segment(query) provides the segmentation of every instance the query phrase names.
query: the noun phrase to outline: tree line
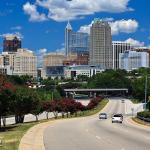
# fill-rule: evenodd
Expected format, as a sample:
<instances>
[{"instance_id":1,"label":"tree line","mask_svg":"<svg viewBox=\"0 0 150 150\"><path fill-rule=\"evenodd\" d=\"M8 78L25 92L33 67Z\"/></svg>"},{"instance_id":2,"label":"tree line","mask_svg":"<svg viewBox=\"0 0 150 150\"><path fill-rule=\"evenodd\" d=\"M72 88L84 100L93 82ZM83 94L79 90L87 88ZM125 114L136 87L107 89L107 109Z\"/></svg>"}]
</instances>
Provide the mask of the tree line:
<instances>
[{"instance_id":1,"label":"tree line","mask_svg":"<svg viewBox=\"0 0 150 150\"><path fill-rule=\"evenodd\" d=\"M3 126L6 126L6 116L11 116L11 115L15 116L15 120L16 124L24 122L24 118L26 114L32 114L36 117L36 121L38 121L38 117L41 113L45 112L46 113L46 117L48 120L48 113L52 111L56 119L57 117L60 112L63 118L66 113L67 117L70 113L70 115L77 115L77 112L81 112L87 110L93 109L102 99L102 97L96 98L91 100L90 103L86 106L82 105L81 103L76 101L71 98L65 98L51 99L51 94L50 96L45 92L47 91L40 91L36 89L30 89L26 87L15 86L4 77L0 75L0 120L2 119ZM0 122L0 128L2 127L1 120Z\"/></svg>"}]
</instances>

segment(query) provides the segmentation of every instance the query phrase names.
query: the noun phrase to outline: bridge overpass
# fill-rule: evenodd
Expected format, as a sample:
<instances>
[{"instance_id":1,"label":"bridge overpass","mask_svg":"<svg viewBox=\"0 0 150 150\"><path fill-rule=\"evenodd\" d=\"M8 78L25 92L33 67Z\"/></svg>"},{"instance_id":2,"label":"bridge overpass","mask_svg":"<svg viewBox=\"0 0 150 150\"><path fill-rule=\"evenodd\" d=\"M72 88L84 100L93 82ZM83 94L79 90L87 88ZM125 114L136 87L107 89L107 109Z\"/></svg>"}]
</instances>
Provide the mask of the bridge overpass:
<instances>
[{"instance_id":1,"label":"bridge overpass","mask_svg":"<svg viewBox=\"0 0 150 150\"><path fill-rule=\"evenodd\" d=\"M124 92L128 93L128 89L126 88L104 88L106 89L102 88L98 89L99 88L91 89L79 89L75 88L77 89L64 89L65 93L66 93L66 97L68 97L68 93L84 92L86 92L90 93L90 97L91 96L93 92L94 94L94 98L96 95L96 93L105 92L107 96L108 91L109 92L121 92L119 93Z\"/></svg>"}]
</instances>

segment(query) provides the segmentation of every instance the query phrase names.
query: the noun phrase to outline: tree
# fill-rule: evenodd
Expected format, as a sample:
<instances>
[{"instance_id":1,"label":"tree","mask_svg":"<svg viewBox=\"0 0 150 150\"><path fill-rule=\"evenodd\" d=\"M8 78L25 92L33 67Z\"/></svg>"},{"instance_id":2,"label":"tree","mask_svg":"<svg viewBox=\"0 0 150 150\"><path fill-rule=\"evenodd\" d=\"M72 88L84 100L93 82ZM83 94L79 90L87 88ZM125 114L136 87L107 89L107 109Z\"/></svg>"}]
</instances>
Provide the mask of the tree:
<instances>
[{"instance_id":1,"label":"tree","mask_svg":"<svg viewBox=\"0 0 150 150\"><path fill-rule=\"evenodd\" d=\"M43 111L42 106L42 99L40 99L40 97L36 90L33 90L33 91L28 94L30 94L31 102L31 109L30 113L34 115L35 115L36 119L37 122L38 120L39 113L40 115Z\"/></svg>"},{"instance_id":2,"label":"tree","mask_svg":"<svg viewBox=\"0 0 150 150\"><path fill-rule=\"evenodd\" d=\"M82 81L80 82L84 81L88 81L89 79L89 77L85 75L78 75L77 78L77 80Z\"/></svg>"},{"instance_id":3,"label":"tree","mask_svg":"<svg viewBox=\"0 0 150 150\"><path fill-rule=\"evenodd\" d=\"M6 121L5 116L9 114L10 112L10 108L12 99L14 99L14 97L15 87L10 83L5 80L6 79L1 76L0 79L0 129L1 127L1 119L3 119L3 123L4 127L6 125Z\"/></svg>"},{"instance_id":4,"label":"tree","mask_svg":"<svg viewBox=\"0 0 150 150\"><path fill-rule=\"evenodd\" d=\"M106 70L105 72L97 74L90 79L88 83L88 87L93 88L129 88L131 86L130 81L126 76L125 72L124 71L116 70L118 71L110 70Z\"/></svg>"},{"instance_id":5,"label":"tree","mask_svg":"<svg viewBox=\"0 0 150 150\"><path fill-rule=\"evenodd\" d=\"M12 106L12 111L15 115L15 119L16 123L23 123L24 121L24 116L29 113L30 113L33 107L33 99L31 94L32 90L27 88L18 88L16 91L15 99L14 100Z\"/></svg>"}]
</instances>

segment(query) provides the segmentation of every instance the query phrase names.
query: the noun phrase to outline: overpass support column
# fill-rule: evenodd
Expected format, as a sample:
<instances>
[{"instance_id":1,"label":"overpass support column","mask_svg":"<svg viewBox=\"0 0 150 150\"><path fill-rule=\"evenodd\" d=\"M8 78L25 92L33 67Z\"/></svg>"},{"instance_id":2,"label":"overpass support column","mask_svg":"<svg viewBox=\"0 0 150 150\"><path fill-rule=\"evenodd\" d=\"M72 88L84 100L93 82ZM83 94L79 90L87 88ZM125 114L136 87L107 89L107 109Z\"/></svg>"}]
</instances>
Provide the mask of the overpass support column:
<instances>
[{"instance_id":1,"label":"overpass support column","mask_svg":"<svg viewBox=\"0 0 150 150\"><path fill-rule=\"evenodd\" d=\"M66 91L66 98L68 98L68 93Z\"/></svg>"},{"instance_id":2,"label":"overpass support column","mask_svg":"<svg viewBox=\"0 0 150 150\"><path fill-rule=\"evenodd\" d=\"M90 98L93 97L92 92L90 92Z\"/></svg>"},{"instance_id":3,"label":"overpass support column","mask_svg":"<svg viewBox=\"0 0 150 150\"><path fill-rule=\"evenodd\" d=\"M96 98L96 92L94 92L94 98Z\"/></svg>"}]
</instances>

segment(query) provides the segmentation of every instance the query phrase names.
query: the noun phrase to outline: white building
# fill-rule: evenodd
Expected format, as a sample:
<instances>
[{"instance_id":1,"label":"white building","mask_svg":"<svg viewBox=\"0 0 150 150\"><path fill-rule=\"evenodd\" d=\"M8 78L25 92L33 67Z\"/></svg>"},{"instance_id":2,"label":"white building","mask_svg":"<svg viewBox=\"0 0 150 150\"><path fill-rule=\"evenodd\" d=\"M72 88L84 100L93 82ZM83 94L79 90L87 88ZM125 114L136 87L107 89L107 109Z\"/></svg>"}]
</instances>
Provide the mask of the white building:
<instances>
[{"instance_id":1,"label":"white building","mask_svg":"<svg viewBox=\"0 0 150 150\"><path fill-rule=\"evenodd\" d=\"M131 50L133 48L130 43L125 42L121 41L113 41L112 45L113 53L113 68L114 70L119 69L119 54L122 53L123 53L127 50Z\"/></svg>"},{"instance_id":2,"label":"white building","mask_svg":"<svg viewBox=\"0 0 150 150\"><path fill-rule=\"evenodd\" d=\"M10 53L8 52L3 52L0 56L1 69L2 68L7 69L6 74L11 75L19 75L19 76L23 75L27 75L35 77L37 77L37 58L33 53L33 52L27 49L18 49L17 52Z\"/></svg>"},{"instance_id":3,"label":"white building","mask_svg":"<svg viewBox=\"0 0 150 150\"><path fill-rule=\"evenodd\" d=\"M128 71L129 71L140 68L141 67L149 67L149 54L147 52L143 52L129 51L125 51L124 53L120 53L119 56L119 67L120 69L124 69Z\"/></svg>"},{"instance_id":4,"label":"white building","mask_svg":"<svg viewBox=\"0 0 150 150\"><path fill-rule=\"evenodd\" d=\"M14 66L13 75L19 75L19 76L23 75L27 75L35 77L37 77L37 58L31 50L25 49L18 49L17 53L15 55L14 62Z\"/></svg>"},{"instance_id":5,"label":"white building","mask_svg":"<svg viewBox=\"0 0 150 150\"><path fill-rule=\"evenodd\" d=\"M85 75L86 76L91 77L96 74L98 73L102 73L100 72L105 71L99 67L101 66L96 66L82 65L78 65L76 66L68 66L64 68L64 77L66 78L70 78L68 79L72 78L76 79L77 77L77 76L81 75Z\"/></svg>"}]
</instances>

